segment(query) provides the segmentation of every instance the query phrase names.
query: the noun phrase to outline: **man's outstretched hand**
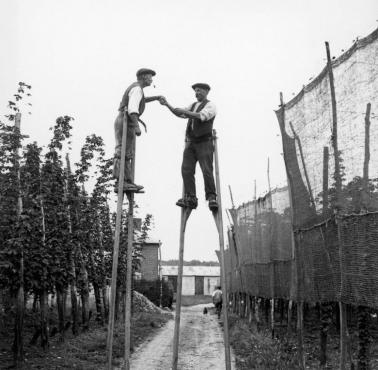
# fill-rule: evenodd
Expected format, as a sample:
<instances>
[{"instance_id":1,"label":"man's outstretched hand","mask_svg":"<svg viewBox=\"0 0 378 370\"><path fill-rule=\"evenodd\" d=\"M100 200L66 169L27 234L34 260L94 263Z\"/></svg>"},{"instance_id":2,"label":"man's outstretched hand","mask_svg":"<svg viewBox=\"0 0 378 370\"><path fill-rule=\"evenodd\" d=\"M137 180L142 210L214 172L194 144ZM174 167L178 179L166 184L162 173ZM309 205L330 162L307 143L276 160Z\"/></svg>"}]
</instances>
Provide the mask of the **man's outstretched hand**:
<instances>
[{"instance_id":1,"label":"man's outstretched hand","mask_svg":"<svg viewBox=\"0 0 378 370\"><path fill-rule=\"evenodd\" d=\"M159 99L160 104L163 105L167 105L168 103L165 97L164 96L160 96Z\"/></svg>"}]
</instances>

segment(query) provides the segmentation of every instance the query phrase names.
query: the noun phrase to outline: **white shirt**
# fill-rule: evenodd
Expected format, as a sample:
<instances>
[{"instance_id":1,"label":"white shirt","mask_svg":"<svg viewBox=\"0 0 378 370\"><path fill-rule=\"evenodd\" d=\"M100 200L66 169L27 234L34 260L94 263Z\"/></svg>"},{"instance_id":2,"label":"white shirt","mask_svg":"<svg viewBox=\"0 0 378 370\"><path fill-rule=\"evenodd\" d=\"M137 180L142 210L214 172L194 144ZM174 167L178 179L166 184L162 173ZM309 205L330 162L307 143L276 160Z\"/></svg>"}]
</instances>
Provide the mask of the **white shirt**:
<instances>
[{"instance_id":1,"label":"white shirt","mask_svg":"<svg viewBox=\"0 0 378 370\"><path fill-rule=\"evenodd\" d=\"M142 88L138 85L139 86L134 86L129 92L129 98L127 110L129 115L130 114L135 113L139 115L139 106L143 96L143 92Z\"/></svg>"},{"instance_id":2,"label":"white shirt","mask_svg":"<svg viewBox=\"0 0 378 370\"><path fill-rule=\"evenodd\" d=\"M201 111L199 112L201 121L207 121L216 116L217 112L215 104L213 102L209 101ZM196 102L195 106L194 107L193 112L196 112L196 110L201 103L202 102ZM183 109L191 111L192 103L191 105Z\"/></svg>"}]
</instances>

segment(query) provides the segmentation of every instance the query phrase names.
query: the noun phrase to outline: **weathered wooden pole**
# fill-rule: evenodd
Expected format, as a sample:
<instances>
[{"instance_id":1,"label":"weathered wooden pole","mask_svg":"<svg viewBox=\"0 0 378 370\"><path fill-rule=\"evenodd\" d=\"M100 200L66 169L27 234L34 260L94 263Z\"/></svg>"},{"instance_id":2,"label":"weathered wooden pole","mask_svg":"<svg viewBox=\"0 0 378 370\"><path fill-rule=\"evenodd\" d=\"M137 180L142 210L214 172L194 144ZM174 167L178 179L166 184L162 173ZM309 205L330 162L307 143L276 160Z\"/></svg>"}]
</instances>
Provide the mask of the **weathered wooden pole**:
<instances>
[{"instance_id":1,"label":"weathered wooden pole","mask_svg":"<svg viewBox=\"0 0 378 370\"><path fill-rule=\"evenodd\" d=\"M126 281L125 322L125 330L124 365L124 370L130 370L130 358L131 336L131 319L132 283L132 256L134 236L134 222L133 218L134 202L134 194L135 193L131 192L127 194L129 206L128 211L128 227L127 250L126 257L127 263L126 274L127 272Z\"/></svg>"},{"instance_id":2,"label":"weathered wooden pole","mask_svg":"<svg viewBox=\"0 0 378 370\"><path fill-rule=\"evenodd\" d=\"M125 308L125 329L124 366L124 370L130 370L130 359L131 337L131 315L132 311L131 307L132 297L132 280L133 276L132 269L132 255L134 243L134 193L132 192L127 193L129 206L128 211L128 237L126 258L127 262L126 275L126 285ZM136 141L134 136L133 145L133 154L131 168L132 175L132 180L134 183L135 173L136 142Z\"/></svg>"},{"instance_id":3,"label":"weathered wooden pole","mask_svg":"<svg viewBox=\"0 0 378 370\"><path fill-rule=\"evenodd\" d=\"M298 145L298 147L305 177L311 202L312 207L313 205L314 212L316 209L315 202L313 197L311 184L309 178L307 170L307 167L304 158L303 150L300 138L299 137L295 131L291 122L289 122L289 124L293 133L295 139Z\"/></svg>"},{"instance_id":4,"label":"weathered wooden pole","mask_svg":"<svg viewBox=\"0 0 378 370\"><path fill-rule=\"evenodd\" d=\"M270 232L269 255L269 260L270 266L269 264L270 286L270 293L271 297L270 301L271 307L270 313L271 331L271 335L274 339L275 321L275 296L274 284L275 280L274 267L273 244L273 203L271 187L270 178L270 161L268 156L267 170L268 188L270 198L269 207Z\"/></svg>"},{"instance_id":5,"label":"weathered wooden pole","mask_svg":"<svg viewBox=\"0 0 378 370\"><path fill-rule=\"evenodd\" d=\"M370 119L371 107L371 103L368 103L366 108L365 121L365 151L364 155L363 176L363 204L364 210L368 211L369 200L370 196L369 191L369 173L370 151Z\"/></svg>"},{"instance_id":6,"label":"weathered wooden pole","mask_svg":"<svg viewBox=\"0 0 378 370\"><path fill-rule=\"evenodd\" d=\"M180 331L181 306L182 286L183 265L184 259L184 253L185 231L187 222L192 210L186 207L181 209L180 237L179 244L179 259L178 270L177 287L176 298L175 319L175 323L173 345L172 370L177 370L178 358L179 337ZM183 195L184 197L184 190Z\"/></svg>"},{"instance_id":7,"label":"weathered wooden pole","mask_svg":"<svg viewBox=\"0 0 378 370\"><path fill-rule=\"evenodd\" d=\"M125 164L126 148L127 126L127 116L124 112L122 137L121 156L121 160L119 174L118 190L117 209L114 241L111 286L111 295L109 307L109 315L107 339L107 362L108 370L112 370L112 356L113 342L114 324L115 306L116 296L117 276L118 262L120 238L122 212L123 198L124 176Z\"/></svg>"},{"instance_id":8,"label":"weathered wooden pole","mask_svg":"<svg viewBox=\"0 0 378 370\"><path fill-rule=\"evenodd\" d=\"M240 262L241 252L241 242L239 225L235 216L235 208L231 187L229 184L229 189L232 206L232 212L231 214L233 222L233 228L232 230L235 254L237 267L237 272L238 272L241 290L244 294L245 290L245 285L242 277L241 260ZM245 220L247 219L245 216ZM239 299L239 303L240 305L240 301Z\"/></svg>"},{"instance_id":9,"label":"weathered wooden pole","mask_svg":"<svg viewBox=\"0 0 378 370\"><path fill-rule=\"evenodd\" d=\"M342 182L340 164L340 155L338 147L338 133L337 110L335 90L334 82L334 78L330 53L329 43L325 42L327 58L327 68L330 86L332 117L332 143L334 152L335 172L334 171L336 194L336 203L335 208L336 216L340 215L342 198ZM340 284L340 297L339 301L340 321L340 370L346 369L347 355L347 345L348 335L346 313L346 306L342 301L342 294L344 287L344 281L343 250L341 234L341 226L342 220L338 217L336 218L338 233L339 252L340 264L340 275L341 279Z\"/></svg>"},{"instance_id":10,"label":"weathered wooden pole","mask_svg":"<svg viewBox=\"0 0 378 370\"><path fill-rule=\"evenodd\" d=\"M15 334L13 346L15 364L17 369L22 367L22 362L24 357L23 348L23 335L24 313L25 298L24 285L24 254L22 244L19 248L20 257L19 261L20 265L19 270L19 284L17 292L15 319ZM21 194L20 174L19 151L19 146L15 150L15 161L14 165L17 172L17 190L18 194L17 199L17 222L20 222L20 220L23 208L23 204ZM20 138L21 132L20 126L21 122L21 113L15 113L15 134L19 136L17 141L17 145L20 144L21 136Z\"/></svg>"},{"instance_id":11,"label":"weathered wooden pole","mask_svg":"<svg viewBox=\"0 0 378 370\"><path fill-rule=\"evenodd\" d=\"M223 317L224 321L223 326L224 341L225 353L225 370L231 370L230 346L229 341L229 335L228 312L228 297L226 275L225 263L224 244L224 235L223 226L222 209L221 192L220 177L219 164L218 151L216 131L213 129L214 151L215 172L217 193L218 209L217 211L213 212L214 219L216 223L219 235L220 252L221 260L221 278L223 306Z\"/></svg>"},{"instance_id":12,"label":"weathered wooden pole","mask_svg":"<svg viewBox=\"0 0 378 370\"><path fill-rule=\"evenodd\" d=\"M292 271L296 270L296 278L297 282L296 286L297 288L296 292L297 308L297 328L298 346L299 368L303 370L305 369L305 360L303 344L303 298L301 290L301 283L303 278L301 264L300 266L298 255L296 252L296 244L299 251L300 245L299 239L300 235L298 233L298 238L295 237L294 230L295 225L294 220L293 191L292 192L291 182L292 176L286 165L287 181L291 211L292 233L292 253L293 263L295 263L292 268ZM280 106L283 111L283 120L285 123L285 106L282 92L280 92ZM289 327L289 331L291 330L290 323L291 316L292 302L289 302L288 323ZM295 139L296 134L293 130L294 137ZM292 124L290 129L294 130L293 129ZM285 158L285 164L287 159Z\"/></svg>"},{"instance_id":13,"label":"weathered wooden pole","mask_svg":"<svg viewBox=\"0 0 378 370\"><path fill-rule=\"evenodd\" d=\"M319 364L321 369L326 368L327 356L327 340L329 325L328 321L330 317L331 312L331 308L329 303L320 303L320 318L321 322L320 333L320 345ZM323 151L323 187L322 194L323 208L322 210L323 218L326 219L328 214L328 188L329 166L329 148L324 146ZM322 240L325 241L324 235ZM321 233L323 234L321 230L320 228Z\"/></svg>"},{"instance_id":14,"label":"weathered wooden pole","mask_svg":"<svg viewBox=\"0 0 378 370\"><path fill-rule=\"evenodd\" d=\"M371 338L369 331L369 307L358 305L358 334L359 338L358 355L358 369L365 370L369 369L369 350ZM368 103L366 108L365 119L365 150L363 170L363 197L362 199L363 211L367 212L369 209L370 194L369 185L369 172L370 150L370 123L371 103Z\"/></svg>"}]
</instances>

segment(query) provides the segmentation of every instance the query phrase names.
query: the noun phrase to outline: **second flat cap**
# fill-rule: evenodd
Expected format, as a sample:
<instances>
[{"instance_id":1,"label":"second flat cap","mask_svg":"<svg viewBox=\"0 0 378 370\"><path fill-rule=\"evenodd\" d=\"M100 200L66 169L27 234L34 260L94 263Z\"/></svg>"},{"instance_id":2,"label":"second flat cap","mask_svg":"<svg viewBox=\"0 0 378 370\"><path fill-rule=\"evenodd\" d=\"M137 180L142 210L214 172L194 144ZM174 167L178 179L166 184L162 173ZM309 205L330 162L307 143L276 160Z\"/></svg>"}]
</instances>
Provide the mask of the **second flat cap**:
<instances>
[{"instance_id":1,"label":"second flat cap","mask_svg":"<svg viewBox=\"0 0 378 370\"><path fill-rule=\"evenodd\" d=\"M210 86L206 83L197 83L193 85L192 86L193 89L197 88L201 88L206 90L210 90Z\"/></svg>"},{"instance_id":2,"label":"second flat cap","mask_svg":"<svg viewBox=\"0 0 378 370\"><path fill-rule=\"evenodd\" d=\"M156 74L156 72L154 70L146 68L142 68L140 69L136 72L136 76L138 77L145 74L151 74L153 76L157 75Z\"/></svg>"}]
</instances>

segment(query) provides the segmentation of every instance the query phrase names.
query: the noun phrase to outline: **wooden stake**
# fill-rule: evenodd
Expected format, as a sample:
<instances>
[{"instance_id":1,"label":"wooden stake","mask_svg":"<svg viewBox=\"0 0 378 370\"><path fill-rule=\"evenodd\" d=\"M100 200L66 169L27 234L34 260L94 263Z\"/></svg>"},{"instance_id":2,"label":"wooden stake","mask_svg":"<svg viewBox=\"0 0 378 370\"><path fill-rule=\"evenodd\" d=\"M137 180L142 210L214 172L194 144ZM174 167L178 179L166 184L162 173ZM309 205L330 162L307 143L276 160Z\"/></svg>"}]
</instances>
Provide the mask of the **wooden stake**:
<instances>
[{"instance_id":1,"label":"wooden stake","mask_svg":"<svg viewBox=\"0 0 378 370\"><path fill-rule=\"evenodd\" d=\"M298 349L299 361L299 365L301 370L305 370L305 358L304 347L304 343L303 332L304 334L303 327L303 301L299 301L297 304L297 324L298 340L299 344Z\"/></svg>"},{"instance_id":2,"label":"wooden stake","mask_svg":"<svg viewBox=\"0 0 378 370\"><path fill-rule=\"evenodd\" d=\"M234 217L233 220L233 230L232 230L234 246L235 255L236 259L237 271L239 275L240 286L242 291L245 292L245 287L242 276L240 257L241 254L239 249L241 249L240 232L238 222L235 222ZM229 184L230 199L231 197L232 206L233 211L235 208L232 193L231 186Z\"/></svg>"},{"instance_id":3,"label":"wooden stake","mask_svg":"<svg viewBox=\"0 0 378 370\"><path fill-rule=\"evenodd\" d=\"M300 286L302 279L301 267L299 263L298 255L296 253L296 243L294 233L294 218L293 195L291 185L291 178L290 173L286 166L287 181L291 212L292 231L291 235L292 239L292 260L295 264L292 269L294 272L294 266L296 270L297 286L296 298L297 302L297 314L298 344L299 366L301 370L305 370L305 361L303 345L303 303L301 295ZM289 302L288 323L288 327L290 333L291 331L291 322L290 322L292 311L292 305L293 303L291 299ZM282 92L280 92L280 105L283 110L283 119L285 122L285 106Z\"/></svg>"},{"instance_id":4,"label":"wooden stake","mask_svg":"<svg viewBox=\"0 0 378 370\"><path fill-rule=\"evenodd\" d=\"M178 355L179 337L180 327L181 307L182 285L183 265L184 257L184 253L185 231L187 222L192 210L186 207L181 209L180 239L179 252L178 278L177 281L176 304L175 313L175 323L173 345L172 370L177 370L178 360ZM184 190L183 195L184 197Z\"/></svg>"},{"instance_id":5,"label":"wooden stake","mask_svg":"<svg viewBox=\"0 0 378 370\"><path fill-rule=\"evenodd\" d=\"M339 215L342 207L342 181L340 165L340 154L338 148L338 138L337 115L337 109L332 64L330 54L329 43L326 41L327 66L330 83L333 127L332 134L332 142L334 151L335 167L336 202L336 216ZM340 297L339 305L340 319L340 369L344 370L346 367L348 347L348 339L349 335L347 326L346 305L342 302ZM340 271L341 280L340 285L340 295L342 294L344 282L344 271L342 256L343 258L343 245L341 235L341 226L342 220L337 218L338 239L339 245Z\"/></svg>"},{"instance_id":6,"label":"wooden stake","mask_svg":"<svg viewBox=\"0 0 378 370\"><path fill-rule=\"evenodd\" d=\"M274 339L275 321L274 317L275 313L275 297L274 284L275 276L274 271L273 248L273 242L272 238L273 232L273 213L272 196L270 178L270 161L268 156L267 173L268 185L268 189L270 197L269 211L270 217L270 235L271 239L270 240L269 251L270 269L269 267L270 273L270 293L271 297L270 304L271 308L270 312L271 332L272 339L273 337Z\"/></svg>"},{"instance_id":7,"label":"wooden stake","mask_svg":"<svg viewBox=\"0 0 378 370\"><path fill-rule=\"evenodd\" d=\"M329 167L329 151L328 147L324 147L323 150L323 194L322 198L323 202L323 216L326 217L328 212L328 187Z\"/></svg>"},{"instance_id":8,"label":"wooden stake","mask_svg":"<svg viewBox=\"0 0 378 370\"><path fill-rule=\"evenodd\" d=\"M126 285L125 308L125 330L124 367L125 370L130 370L130 359L131 337L131 320L132 308L131 310L132 302L132 281L133 277L132 270L132 257L134 237L134 220L133 216L134 204L134 192L127 193L129 206L128 211L128 232L127 255L126 257L127 261L127 268ZM131 174L132 180L134 183L135 173L136 143L135 134L134 134L133 147L133 154L131 168Z\"/></svg>"},{"instance_id":9,"label":"wooden stake","mask_svg":"<svg viewBox=\"0 0 378 370\"><path fill-rule=\"evenodd\" d=\"M316 209L315 203L312 192L312 188L310 182L307 170L307 167L304 158L302 146L301 141L299 137L296 133L291 122L289 122L289 124L293 133L294 137L298 144L298 147L302 164L308 190L311 202L312 205L314 210Z\"/></svg>"},{"instance_id":10,"label":"wooden stake","mask_svg":"<svg viewBox=\"0 0 378 370\"><path fill-rule=\"evenodd\" d=\"M214 148L215 173L216 181L217 194L218 206L218 211L213 212L213 216L216 223L219 235L219 239L221 260L221 277L223 304L223 317L224 321L223 328L224 339L225 355L225 366L226 370L231 370L230 346L229 341L229 335L228 312L228 298L226 276L225 262L224 249L224 233L223 229L222 206L221 196L220 175L219 167L218 150L216 132L217 131L213 130Z\"/></svg>"},{"instance_id":11,"label":"wooden stake","mask_svg":"<svg viewBox=\"0 0 378 370\"><path fill-rule=\"evenodd\" d=\"M22 366L22 362L24 358L23 345L23 337L24 315L25 296L24 287L24 254L22 245L20 245L20 254L19 281L19 286L17 292L16 304L15 321L15 336L13 346L15 364L17 369ZM23 208L23 204L21 194L20 173L19 152L19 148L17 148L15 153L16 157L16 161L13 165L17 166L17 174L18 184L17 189L18 193L17 206L17 220L19 223ZM21 134L20 126L21 122L21 113L17 112L15 116L15 128L16 134Z\"/></svg>"},{"instance_id":12,"label":"wooden stake","mask_svg":"<svg viewBox=\"0 0 378 370\"><path fill-rule=\"evenodd\" d=\"M326 367L327 357L327 341L329 325L328 322L330 314L330 310L329 303L320 303L320 317L321 321L320 336L320 347L319 364L322 369ZM329 175L328 171L329 167L329 151L328 147L323 147L323 190L322 195L323 205L323 209L322 211L324 219L327 217L328 211L328 179ZM331 263L326 248L325 249L325 253L327 253L329 263ZM324 243L325 239L321 229L322 237Z\"/></svg>"},{"instance_id":13,"label":"wooden stake","mask_svg":"<svg viewBox=\"0 0 378 370\"><path fill-rule=\"evenodd\" d=\"M369 193L369 172L370 150L370 121L371 103L368 103L366 108L365 121L365 153L364 157L363 176L363 205L366 211L368 210L370 194Z\"/></svg>"},{"instance_id":14,"label":"wooden stake","mask_svg":"<svg viewBox=\"0 0 378 370\"><path fill-rule=\"evenodd\" d=\"M125 313L125 337L124 360L124 370L130 370L130 358L131 336L131 317L132 285L132 253L133 249L134 229L133 211L134 207L134 193L132 192L127 194L128 196L129 207L128 210L128 232L127 255L127 265L126 290Z\"/></svg>"},{"instance_id":15,"label":"wooden stake","mask_svg":"<svg viewBox=\"0 0 378 370\"><path fill-rule=\"evenodd\" d=\"M109 314L107 342L107 358L108 370L112 370L112 354L113 344L114 322L115 306L116 296L117 274L118 264L119 248L121 224L122 213L123 197L124 176L125 164L126 149L127 127L127 116L124 112L123 125L120 171L119 174L118 190L117 209L116 224L114 241L112 273L111 288L111 296L109 308Z\"/></svg>"},{"instance_id":16,"label":"wooden stake","mask_svg":"<svg viewBox=\"0 0 378 370\"><path fill-rule=\"evenodd\" d=\"M230 196L232 205L232 208L235 208L234 203L232 192L230 184L228 187L229 187Z\"/></svg>"},{"instance_id":17,"label":"wooden stake","mask_svg":"<svg viewBox=\"0 0 378 370\"><path fill-rule=\"evenodd\" d=\"M342 198L342 187L340 165L340 157L338 147L337 109L333 74L329 43L325 42L327 58L327 68L330 85L332 116L332 141L334 153L335 171L336 203L336 216L340 214ZM346 368L347 354L347 333L346 308L340 297L339 305L340 319L340 369L343 370ZM341 230L341 220L337 219L338 238L339 246L340 270L341 281L340 284L340 295L342 294L343 288L343 264L342 257L343 253L342 249Z\"/></svg>"}]
</instances>

